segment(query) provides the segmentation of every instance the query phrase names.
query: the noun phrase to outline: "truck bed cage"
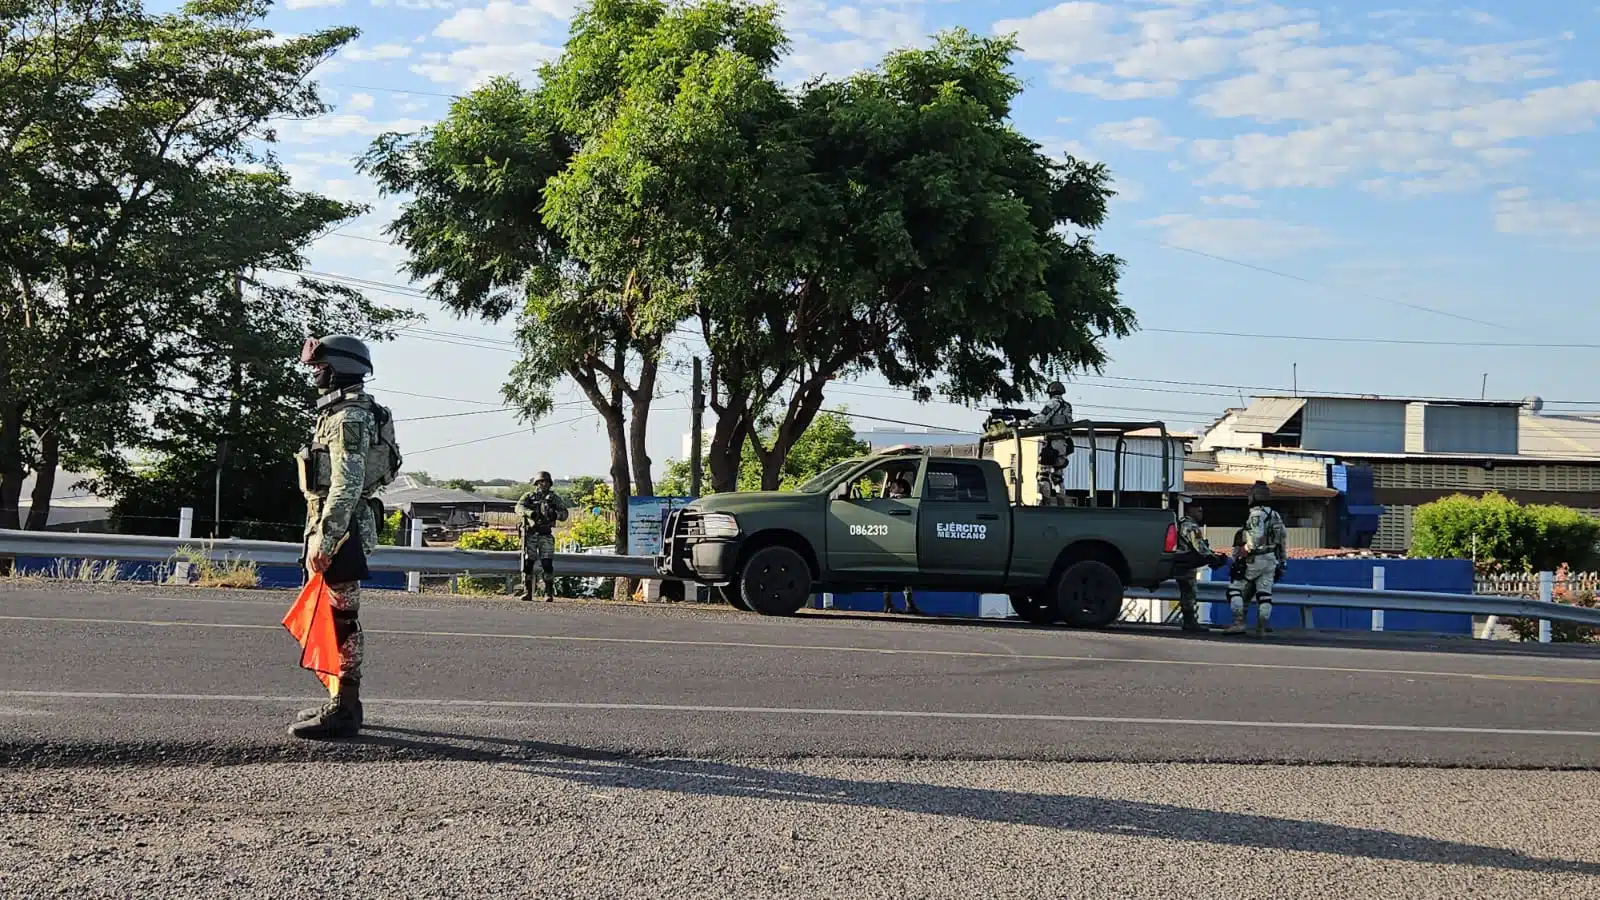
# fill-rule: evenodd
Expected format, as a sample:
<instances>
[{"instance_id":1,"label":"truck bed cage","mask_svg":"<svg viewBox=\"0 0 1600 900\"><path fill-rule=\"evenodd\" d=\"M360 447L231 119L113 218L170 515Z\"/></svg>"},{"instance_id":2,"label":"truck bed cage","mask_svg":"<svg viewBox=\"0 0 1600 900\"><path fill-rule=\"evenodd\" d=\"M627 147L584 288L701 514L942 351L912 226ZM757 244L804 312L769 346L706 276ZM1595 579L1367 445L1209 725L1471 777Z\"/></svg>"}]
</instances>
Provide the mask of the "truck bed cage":
<instances>
[{"instance_id":1,"label":"truck bed cage","mask_svg":"<svg viewBox=\"0 0 1600 900\"><path fill-rule=\"evenodd\" d=\"M1097 438L1103 435L1117 437L1114 453L1113 507L1119 507L1122 489L1123 460L1126 452L1128 434L1149 430L1158 431L1161 442L1163 507L1170 508L1173 498L1171 473L1172 459L1171 439L1164 422L1158 421L1137 422L1087 419L1076 420L1065 426L1038 426L1023 424L1019 414L1022 410L998 409L993 411L984 435L979 439L979 455L984 457L986 448L1010 439L1015 445L1013 492L1013 505L1022 505L1022 439L1026 437L1045 437L1055 435L1075 436L1082 435L1089 437L1089 496L1092 505L1098 505L1098 465Z\"/></svg>"}]
</instances>

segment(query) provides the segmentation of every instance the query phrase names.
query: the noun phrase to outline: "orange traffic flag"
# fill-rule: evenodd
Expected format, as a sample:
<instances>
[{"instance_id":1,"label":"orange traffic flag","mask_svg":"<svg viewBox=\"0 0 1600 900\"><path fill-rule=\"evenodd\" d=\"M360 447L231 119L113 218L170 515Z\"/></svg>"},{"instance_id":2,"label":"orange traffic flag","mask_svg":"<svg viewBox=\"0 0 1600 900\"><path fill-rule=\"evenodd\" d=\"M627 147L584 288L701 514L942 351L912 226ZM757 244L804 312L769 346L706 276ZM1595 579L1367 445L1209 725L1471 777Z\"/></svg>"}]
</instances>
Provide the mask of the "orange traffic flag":
<instances>
[{"instance_id":1,"label":"orange traffic flag","mask_svg":"<svg viewBox=\"0 0 1600 900\"><path fill-rule=\"evenodd\" d=\"M322 573L313 573L281 623L303 648L300 663L302 667L313 671L331 692L336 690L340 667L340 650L334 629L330 594Z\"/></svg>"}]
</instances>

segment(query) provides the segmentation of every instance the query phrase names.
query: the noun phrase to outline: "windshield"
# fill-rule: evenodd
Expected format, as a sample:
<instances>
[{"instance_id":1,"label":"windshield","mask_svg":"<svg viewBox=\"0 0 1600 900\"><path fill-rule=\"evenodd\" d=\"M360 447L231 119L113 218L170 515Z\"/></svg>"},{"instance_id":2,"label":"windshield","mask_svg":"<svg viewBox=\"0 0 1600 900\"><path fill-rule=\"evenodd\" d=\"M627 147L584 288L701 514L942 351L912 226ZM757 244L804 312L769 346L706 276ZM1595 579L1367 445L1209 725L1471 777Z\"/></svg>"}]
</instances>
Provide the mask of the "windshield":
<instances>
[{"instance_id":1,"label":"windshield","mask_svg":"<svg viewBox=\"0 0 1600 900\"><path fill-rule=\"evenodd\" d=\"M863 458L854 458L834 465L799 486L797 490L804 493L816 493L826 490L849 469L859 464Z\"/></svg>"}]
</instances>

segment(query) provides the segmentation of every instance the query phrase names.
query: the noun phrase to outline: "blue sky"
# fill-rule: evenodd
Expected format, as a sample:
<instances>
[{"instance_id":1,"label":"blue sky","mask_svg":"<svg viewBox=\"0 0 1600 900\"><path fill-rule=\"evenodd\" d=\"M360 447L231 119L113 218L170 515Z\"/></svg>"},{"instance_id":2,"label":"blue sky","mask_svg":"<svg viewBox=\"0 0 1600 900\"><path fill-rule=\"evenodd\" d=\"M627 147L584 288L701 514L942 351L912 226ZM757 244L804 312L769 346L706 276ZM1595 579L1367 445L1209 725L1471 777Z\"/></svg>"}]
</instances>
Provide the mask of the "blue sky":
<instances>
[{"instance_id":1,"label":"blue sky","mask_svg":"<svg viewBox=\"0 0 1600 900\"><path fill-rule=\"evenodd\" d=\"M1466 10L1441 2L1280 5L1252 0L1149 0L1097 3L806 0L785 5L795 47L785 76L842 75L949 26L1019 34L1024 92L1015 123L1049 150L1106 162L1120 187L1099 242L1128 262L1122 290L1145 330L1110 346L1112 365L1069 386L1080 413L1102 418L1165 419L1173 429L1196 428L1252 390L1286 390L1297 375L1301 391L1477 397L1485 374L1491 399L1540 394L1550 402L1597 400L1595 351L1572 344L1600 344L1600 146L1595 130L1600 111L1600 8L1590 3L1479 3ZM499 404L498 388L512 360L511 327L458 320L416 296L396 270L402 256L378 232L396 212L349 163L378 132L424 128L444 113L448 98L497 73L530 79L533 66L559 50L575 0L285 0L268 23L286 34L351 23L363 36L318 74L336 112L313 123L284 123L278 151L301 187L374 204L374 214L320 241L311 254L313 269L397 288L386 299L411 305L430 316L420 328L378 349L379 390L397 411L408 466L455 477L598 473L606 467L604 434L575 389L547 425L528 435ZM829 402L863 414L945 426L974 428L982 414L944 404L923 404L866 380L830 391ZM677 454L688 423L685 377L668 377L651 427L656 465Z\"/></svg>"}]
</instances>

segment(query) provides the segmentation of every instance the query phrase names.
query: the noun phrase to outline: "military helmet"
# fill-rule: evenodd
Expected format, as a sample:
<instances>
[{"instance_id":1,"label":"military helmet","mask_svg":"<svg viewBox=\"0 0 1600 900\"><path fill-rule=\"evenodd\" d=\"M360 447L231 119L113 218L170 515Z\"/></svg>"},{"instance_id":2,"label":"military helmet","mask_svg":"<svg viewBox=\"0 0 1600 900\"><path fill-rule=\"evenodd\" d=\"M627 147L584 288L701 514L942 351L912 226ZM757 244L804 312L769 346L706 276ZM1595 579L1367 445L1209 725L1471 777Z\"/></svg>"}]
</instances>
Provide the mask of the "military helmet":
<instances>
[{"instance_id":1,"label":"military helmet","mask_svg":"<svg viewBox=\"0 0 1600 900\"><path fill-rule=\"evenodd\" d=\"M548 471L539 471L536 476L533 483L537 484L541 482L548 484L553 485L553 479L551 475Z\"/></svg>"},{"instance_id":2,"label":"military helmet","mask_svg":"<svg viewBox=\"0 0 1600 900\"><path fill-rule=\"evenodd\" d=\"M1267 483L1263 481L1256 481L1247 492L1247 502L1252 506L1264 506L1271 502L1271 491Z\"/></svg>"},{"instance_id":3,"label":"military helmet","mask_svg":"<svg viewBox=\"0 0 1600 900\"><path fill-rule=\"evenodd\" d=\"M370 353L365 343L358 338L348 335L331 335L320 338L308 338L302 348L301 361L306 364L325 364L337 374L365 376L374 372Z\"/></svg>"},{"instance_id":4,"label":"military helmet","mask_svg":"<svg viewBox=\"0 0 1600 900\"><path fill-rule=\"evenodd\" d=\"M1047 388L1047 395L1054 397L1063 396L1066 392L1064 384L1059 381L1052 381Z\"/></svg>"}]
</instances>

